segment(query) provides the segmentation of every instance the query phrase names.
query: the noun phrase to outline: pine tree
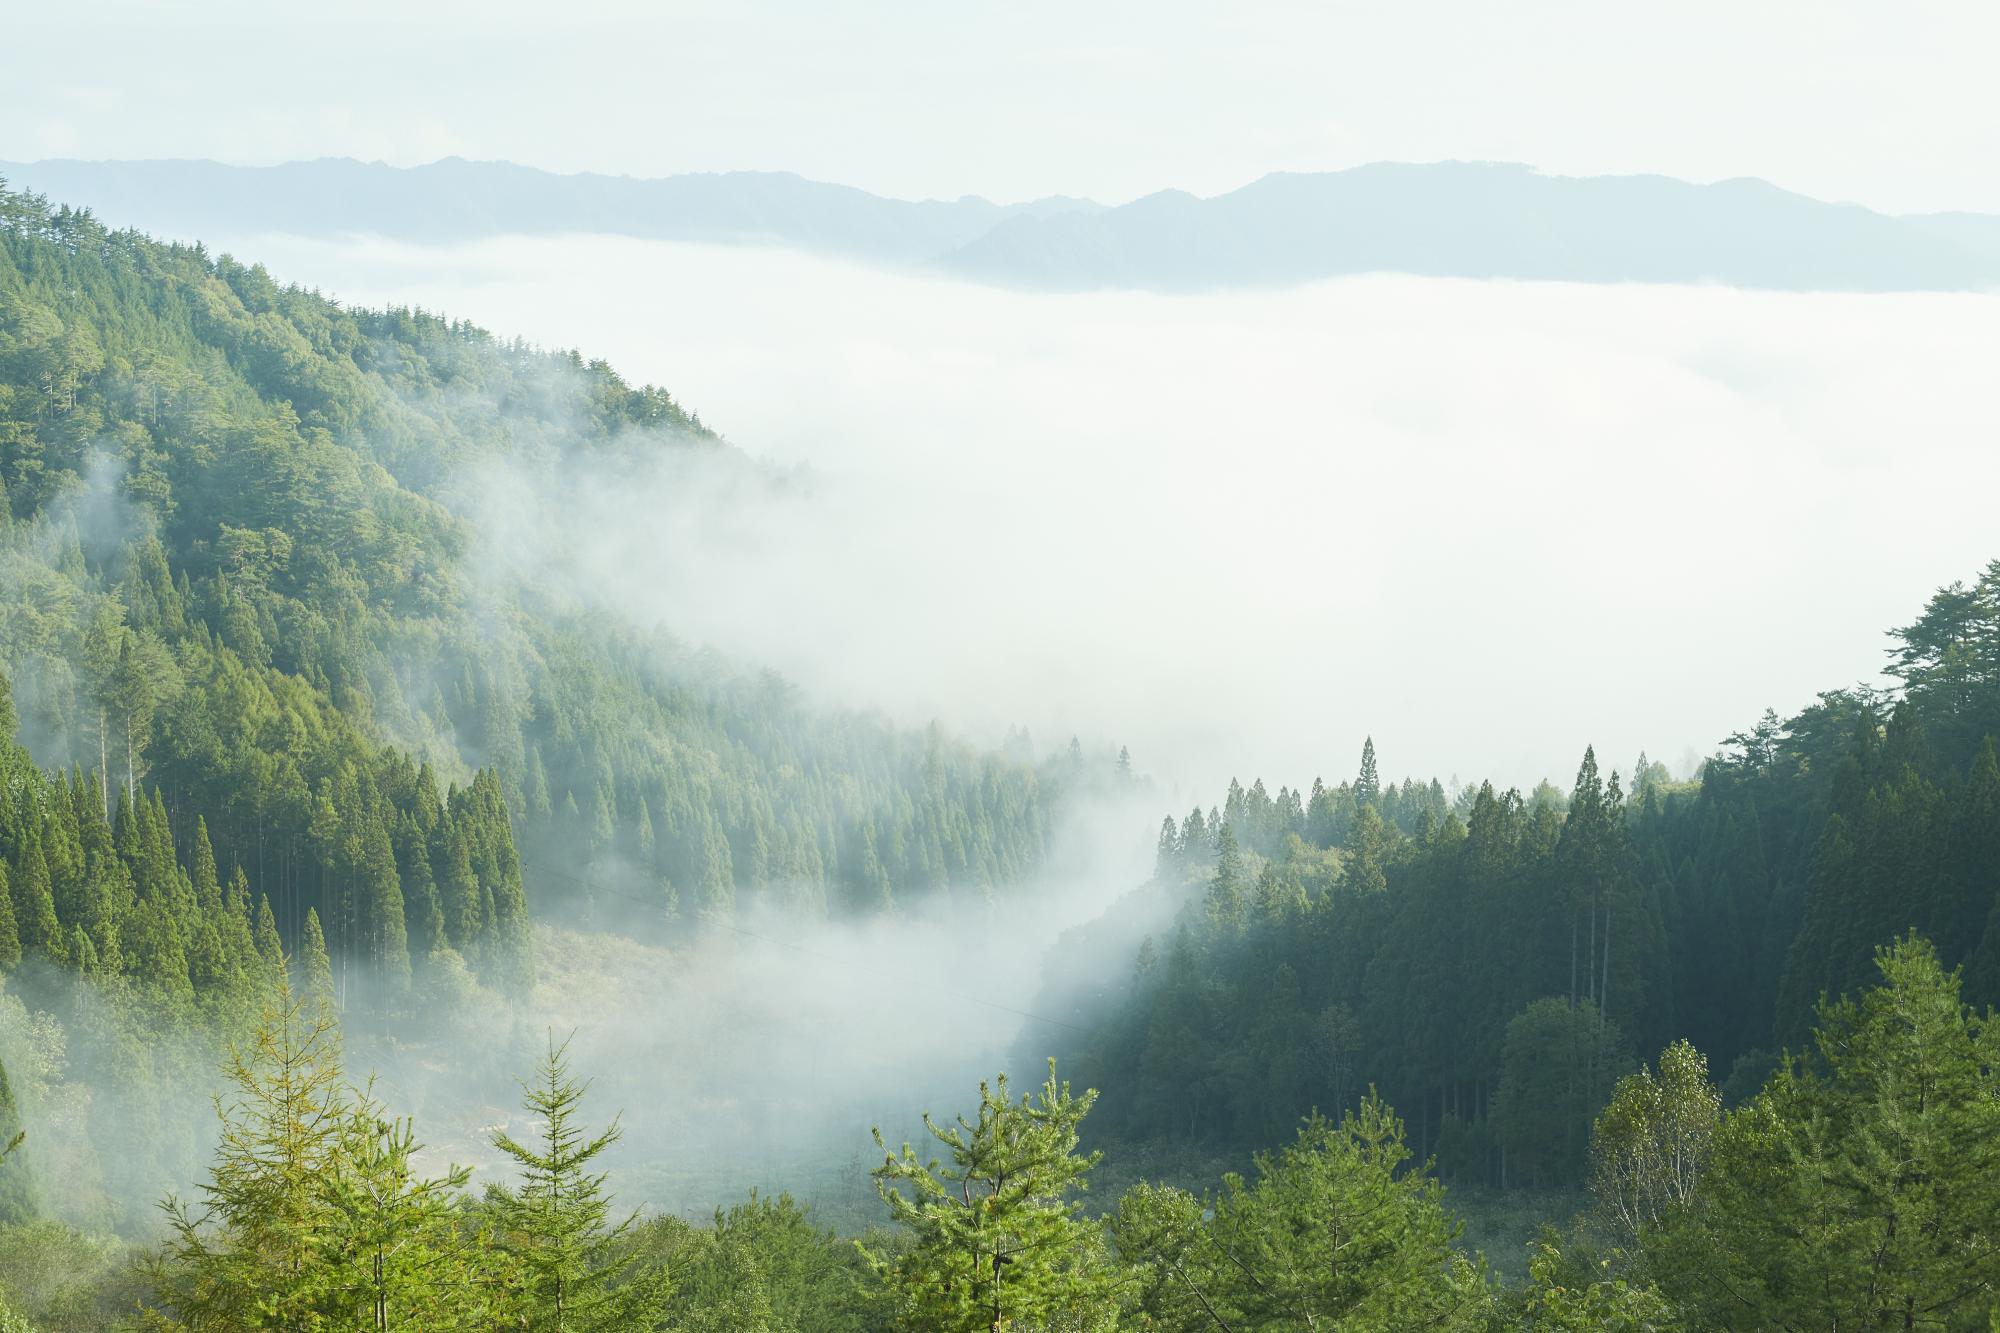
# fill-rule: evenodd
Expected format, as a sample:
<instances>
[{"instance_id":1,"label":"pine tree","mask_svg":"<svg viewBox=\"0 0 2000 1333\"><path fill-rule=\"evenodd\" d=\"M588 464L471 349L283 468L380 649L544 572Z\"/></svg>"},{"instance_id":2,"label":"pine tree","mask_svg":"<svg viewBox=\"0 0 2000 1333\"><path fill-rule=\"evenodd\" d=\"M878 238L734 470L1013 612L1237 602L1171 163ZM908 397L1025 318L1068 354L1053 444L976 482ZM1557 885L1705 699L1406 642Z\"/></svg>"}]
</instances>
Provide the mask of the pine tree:
<instances>
[{"instance_id":1,"label":"pine tree","mask_svg":"<svg viewBox=\"0 0 2000 1333\"><path fill-rule=\"evenodd\" d=\"M21 951L26 956L40 955L58 963L67 962L67 950L55 910L48 867L39 840L30 840L13 880L12 891L15 922Z\"/></svg>"},{"instance_id":2,"label":"pine tree","mask_svg":"<svg viewBox=\"0 0 2000 1333\"><path fill-rule=\"evenodd\" d=\"M463 1218L459 1192L470 1176L468 1168L450 1167L442 1177L421 1177L414 1170L414 1157L422 1150L409 1120L389 1117L366 1090L356 1096L341 1125L334 1168L322 1181L331 1213L319 1249L341 1276L333 1286L344 1327L377 1330L483 1330L495 1327L497 1312L491 1308L487 1236Z\"/></svg>"},{"instance_id":3,"label":"pine tree","mask_svg":"<svg viewBox=\"0 0 2000 1333\"><path fill-rule=\"evenodd\" d=\"M1315 1114L1299 1131L1295 1141L1277 1154L1258 1154L1253 1182L1231 1173L1214 1203L1209 1286L1240 1319L1234 1326L1245 1330L1483 1328L1490 1301L1485 1272L1454 1249L1460 1227L1442 1203L1442 1186L1425 1171L1401 1169L1411 1156L1400 1120L1372 1093L1338 1125Z\"/></svg>"},{"instance_id":4,"label":"pine tree","mask_svg":"<svg viewBox=\"0 0 2000 1333\"><path fill-rule=\"evenodd\" d=\"M221 906L222 902L220 882L205 819L197 815L193 860L188 874L197 904L204 913L215 913Z\"/></svg>"},{"instance_id":5,"label":"pine tree","mask_svg":"<svg viewBox=\"0 0 2000 1333\"><path fill-rule=\"evenodd\" d=\"M303 929L300 948L292 963L297 975L294 985L314 1006L330 1014L337 1012L338 1007L330 962L324 936L316 909L309 908Z\"/></svg>"},{"instance_id":6,"label":"pine tree","mask_svg":"<svg viewBox=\"0 0 2000 1333\"><path fill-rule=\"evenodd\" d=\"M1365 737L1359 772L1352 791L1356 804L1369 805L1380 803L1381 790L1375 749L1371 737Z\"/></svg>"},{"instance_id":7,"label":"pine tree","mask_svg":"<svg viewBox=\"0 0 2000 1333\"><path fill-rule=\"evenodd\" d=\"M1672 1238L1669 1293L1695 1304L1703 1327L1822 1328L1978 1328L2000 1302L2000 1266L1994 1262L1994 1219L2000 1216L2000 1061L1994 1060L1994 1020L1961 1004L1958 973L1943 970L1930 944L1913 935L1877 953L1882 984L1859 996L1821 1005L1814 1061L1793 1060L1780 1067L1756 1098L1728 1116L1716 1137L1712 1168L1702 1177L1703 1205L1687 1231Z\"/></svg>"},{"instance_id":8,"label":"pine tree","mask_svg":"<svg viewBox=\"0 0 2000 1333\"><path fill-rule=\"evenodd\" d=\"M281 941L268 897L259 896L254 933L255 951L267 974L274 979L284 978L285 972L285 960Z\"/></svg>"},{"instance_id":9,"label":"pine tree","mask_svg":"<svg viewBox=\"0 0 2000 1333\"><path fill-rule=\"evenodd\" d=\"M1097 1098L1093 1091L1078 1098L1056 1080L1054 1059L1038 1096L1010 1100L1004 1074L992 1085L982 1083L977 1118L941 1126L925 1114L926 1129L949 1152L949 1165L922 1161L908 1144L891 1154L878 1129L874 1138L886 1157L873 1176L893 1221L910 1232L909 1247L889 1252L863 1251L890 1293L898 1328L915 1333L968 1333L1015 1328L1106 1328L1116 1304L1115 1275L1099 1260L1099 1231L1079 1216L1083 1204L1075 1198L1100 1155L1077 1153L1080 1124Z\"/></svg>"},{"instance_id":10,"label":"pine tree","mask_svg":"<svg viewBox=\"0 0 2000 1333\"><path fill-rule=\"evenodd\" d=\"M623 1242L637 1215L611 1222L612 1197L604 1190L606 1175L593 1169L604 1152L622 1136L616 1120L594 1136L578 1120L587 1085L571 1076L566 1045L551 1040L533 1080L522 1084L535 1133L527 1143L503 1131L494 1134L493 1145L516 1162L522 1179L513 1190L495 1186L489 1193L496 1245L511 1266L512 1318L522 1327L554 1333L590 1333L646 1327L661 1312L669 1293L663 1271L631 1272L635 1255Z\"/></svg>"},{"instance_id":11,"label":"pine tree","mask_svg":"<svg viewBox=\"0 0 2000 1333\"><path fill-rule=\"evenodd\" d=\"M316 1007L281 986L264 1011L248 1049L233 1049L225 1070L232 1094L220 1103L222 1134L197 1208L170 1196L165 1205L170 1237L145 1266L155 1299L182 1329L300 1329L326 1326L324 1318L346 1284L340 1266L324 1246L337 1221L327 1187L338 1175L341 1137L348 1127L351 1104L342 1084L336 1029L329 1009Z\"/></svg>"},{"instance_id":12,"label":"pine tree","mask_svg":"<svg viewBox=\"0 0 2000 1333\"><path fill-rule=\"evenodd\" d=\"M355 869L360 878L358 889L369 946L369 960L392 995L407 991L412 976L405 917L403 888L386 825L378 815L365 816L356 837L358 857Z\"/></svg>"}]
</instances>

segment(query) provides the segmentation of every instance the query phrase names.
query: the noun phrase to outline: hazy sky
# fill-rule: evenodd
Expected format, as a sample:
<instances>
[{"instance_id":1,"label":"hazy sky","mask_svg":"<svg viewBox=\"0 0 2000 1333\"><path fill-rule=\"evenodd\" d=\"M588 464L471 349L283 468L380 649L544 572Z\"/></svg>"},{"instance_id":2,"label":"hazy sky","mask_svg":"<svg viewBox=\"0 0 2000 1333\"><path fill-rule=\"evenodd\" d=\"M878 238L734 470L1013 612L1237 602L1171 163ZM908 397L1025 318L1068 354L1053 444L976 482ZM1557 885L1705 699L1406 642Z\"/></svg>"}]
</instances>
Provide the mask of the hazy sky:
<instances>
[{"instance_id":1,"label":"hazy sky","mask_svg":"<svg viewBox=\"0 0 2000 1333\"><path fill-rule=\"evenodd\" d=\"M356 0L310 7L255 0L79 0L10 11L0 49L0 159L204 156L247 164L341 154L408 165L450 154L637 175L750 168L786 169L902 196L1088 194L1114 203L1167 185L1213 194L1275 169L1331 169L1376 159L1505 158L1565 173L1656 171L1698 180L1753 174L1823 198L1849 199L1892 211L2000 208L2000 84L1991 77L2000 11L1991 1L1693 0L1671 5L1607 4L1600 0L1211 4L1136 2L885 3L446 0Z\"/></svg>"}]
</instances>

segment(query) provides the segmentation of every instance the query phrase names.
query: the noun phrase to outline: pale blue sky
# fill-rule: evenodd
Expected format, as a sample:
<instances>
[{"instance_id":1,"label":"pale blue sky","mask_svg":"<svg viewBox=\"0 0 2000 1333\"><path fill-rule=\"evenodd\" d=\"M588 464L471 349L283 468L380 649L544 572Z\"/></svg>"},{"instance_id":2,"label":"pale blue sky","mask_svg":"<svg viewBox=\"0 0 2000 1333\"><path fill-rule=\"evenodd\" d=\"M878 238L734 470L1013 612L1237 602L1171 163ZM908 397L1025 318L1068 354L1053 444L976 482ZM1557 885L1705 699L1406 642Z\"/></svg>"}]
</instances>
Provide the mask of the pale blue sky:
<instances>
[{"instance_id":1,"label":"pale blue sky","mask_svg":"<svg viewBox=\"0 0 2000 1333\"><path fill-rule=\"evenodd\" d=\"M0 54L0 159L201 156L248 164L345 154L409 165L449 154L640 175L743 168L787 169L901 196L1088 194L1114 203L1168 185L1213 194L1275 169L1332 169L1378 159L1486 158L1525 161L1558 172L1657 171L1697 180L1756 174L1810 194L1898 211L2000 207L2000 100L1990 63L2000 44L2000 7L1986 1L1884 3L1686 0L1667 6L1568 0L1188 4L1011 0L1007 3L662 3L358 0L313 8L237 0L203 4L78 0L8 17Z\"/></svg>"}]
</instances>

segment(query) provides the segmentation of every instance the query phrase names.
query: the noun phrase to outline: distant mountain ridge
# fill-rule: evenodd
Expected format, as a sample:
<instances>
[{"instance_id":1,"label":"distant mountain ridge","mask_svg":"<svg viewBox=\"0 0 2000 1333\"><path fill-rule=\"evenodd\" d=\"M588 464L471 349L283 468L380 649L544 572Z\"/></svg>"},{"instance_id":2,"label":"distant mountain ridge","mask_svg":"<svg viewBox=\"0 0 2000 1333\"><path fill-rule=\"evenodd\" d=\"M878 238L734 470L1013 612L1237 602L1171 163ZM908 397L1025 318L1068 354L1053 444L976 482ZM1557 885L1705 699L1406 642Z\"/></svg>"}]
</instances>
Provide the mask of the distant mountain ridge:
<instances>
[{"instance_id":1,"label":"distant mountain ridge","mask_svg":"<svg viewBox=\"0 0 2000 1333\"><path fill-rule=\"evenodd\" d=\"M317 237L364 233L429 244L505 234L599 233L679 240L769 244L951 274L983 283L1047 290L1138 289L1171 291L1280 286L1363 272L1578 282L1711 282L1761 289L1862 291L1979 290L2000 285L2000 216L1967 213L1898 216L1817 200L1750 178L1701 185L1657 175L1561 177L1505 163L1378 163L1331 173L1275 173L1213 198L1166 190L1114 208L1062 195L1008 206L976 197L908 202L774 171L684 175L656 179L560 174L504 163L450 158L412 169L335 158L251 168L201 161L0 163L0 176L119 224L174 237L278 231Z\"/></svg>"},{"instance_id":2,"label":"distant mountain ridge","mask_svg":"<svg viewBox=\"0 0 2000 1333\"><path fill-rule=\"evenodd\" d=\"M2000 283L2000 218L1970 213L1897 218L1850 204L1829 204L1749 178L1699 185L1661 176L1559 177L1511 163L1376 164L1333 173L1273 174L1227 194L1205 199L1170 190L1098 213L1007 218L942 261L955 272L985 280L1057 290L1114 287L1164 289L1285 285L1344 274L1390 272L1460 277L1591 282L1707 282L1790 290L1968 290Z\"/></svg>"},{"instance_id":3,"label":"distant mountain ridge","mask_svg":"<svg viewBox=\"0 0 2000 1333\"><path fill-rule=\"evenodd\" d=\"M590 174L564 175L504 162L475 162L455 157L408 169L335 157L263 167L240 167L204 160L0 162L0 176L58 202L88 207L105 222L175 239L262 231L314 236L370 233L407 241L442 243L500 234L586 232L693 241L766 242L892 262L919 262L968 243L1009 217L1100 207L1087 201L1057 198L1003 206L973 196L949 202L895 200L782 172L736 172L647 179Z\"/></svg>"}]
</instances>

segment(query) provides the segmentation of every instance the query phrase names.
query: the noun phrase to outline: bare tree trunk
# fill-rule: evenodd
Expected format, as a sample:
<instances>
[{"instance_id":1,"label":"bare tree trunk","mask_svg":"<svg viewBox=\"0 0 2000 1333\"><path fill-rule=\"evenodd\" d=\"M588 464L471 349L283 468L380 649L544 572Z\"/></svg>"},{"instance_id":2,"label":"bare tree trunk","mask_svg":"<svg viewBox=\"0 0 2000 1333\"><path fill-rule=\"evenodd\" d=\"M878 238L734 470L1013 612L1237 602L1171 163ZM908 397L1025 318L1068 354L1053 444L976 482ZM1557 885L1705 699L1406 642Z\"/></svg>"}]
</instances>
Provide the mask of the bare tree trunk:
<instances>
[{"instance_id":1,"label":"bare tree trunk","mask_svg":"<svg viewBox=\"0 0 2000 1333\"><path fill-rule=\"evenodd\" d=\"M1579 915L1573 907L1572 916L1570 1007L1573 1011L1577 1005L1577 963Z\"/></svg>"},{"instance_id":2,"label":"bare tree trunk","mask_svg":"<svg viewBox=\"0 0 2000 1333\"><path fill-rule=\"evenodd\" d=\"M1589 920L1589 942L1588 961L1585 971L1586 998L1596 1000L1597 948L1597 896L1593 889Z\"/></svg>"},{"instance_id":3,"label":"bare tree trunk","mask_svg":"<svg viewBox=\"0 0 2000 1333\"><path fill-rule=\"evenodd\" d=\"M1611 938L1611 908L1607 901L1605 908L1604 943L1602 970L1602 983L1599 989L1599 1003L1600 1013L1605 1012L1608 1008L1609 953Z\"/></svg>"},{"instance_id":4,"label":"bare tree trunk","mask_svg":"<svg viewBox=\"0 0 2000 1333\"><path fill-rule=\"evenodd\" d=\"M100 753L100 791L106 822L110 820L108 769L108 742L107 738L108 714L106 707L100 702L98 733Z\"/></svg>"}]
</instances>

